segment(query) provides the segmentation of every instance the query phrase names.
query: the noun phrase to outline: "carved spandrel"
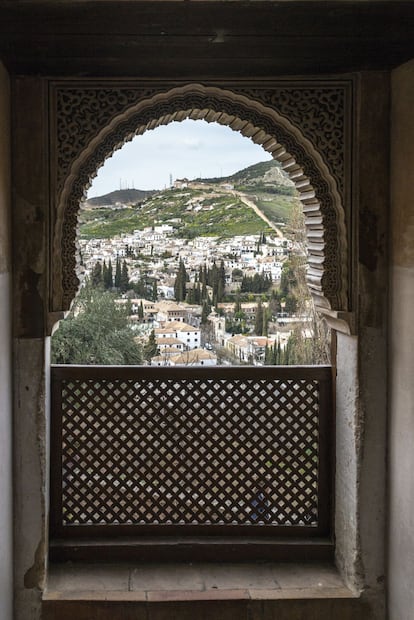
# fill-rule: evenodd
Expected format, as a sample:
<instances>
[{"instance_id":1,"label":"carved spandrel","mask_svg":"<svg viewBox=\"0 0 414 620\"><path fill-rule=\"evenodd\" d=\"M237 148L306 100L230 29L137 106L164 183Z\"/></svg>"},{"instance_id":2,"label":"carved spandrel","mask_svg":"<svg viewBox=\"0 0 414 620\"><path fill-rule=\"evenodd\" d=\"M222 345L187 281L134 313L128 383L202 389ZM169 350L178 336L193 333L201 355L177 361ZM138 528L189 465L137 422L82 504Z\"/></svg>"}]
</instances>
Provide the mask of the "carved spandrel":
<instances>
[{"instance_id":1,"label":"carved spandrel","mask_svg":"<svg viewBox=\"0 0 414 620\"><path fill-rule=\"evenodd\" d=\"M342 195L344 180L345 118L344 114L346 98L346 92L344 87L328 87L298 87L294 88L284 87L234 89L254 100L259 101L278 112L301 130L303 134L311 141L324 156L325 161L337 182L339 191Z\"/></svg>"},{"instance_id":2,"label":"carved spandrel","mask_svg":"<svg viewBox=\"0 0 414 620\"><path fill-rule=\"evenodd\" d=\"M235 87L234 91L260 102L287 118L318 148L337 182L339 191L343 193L345 131L344 114L346 94L344 87L319 87L275 87L257 88ZM58 171L57 187L61 188L72 163L92 139L117 116L123 113L137 103L165 91L167 87L111 88L76 88L63 86L56 90L57 143Z\"/></svg>"}]
</instances>

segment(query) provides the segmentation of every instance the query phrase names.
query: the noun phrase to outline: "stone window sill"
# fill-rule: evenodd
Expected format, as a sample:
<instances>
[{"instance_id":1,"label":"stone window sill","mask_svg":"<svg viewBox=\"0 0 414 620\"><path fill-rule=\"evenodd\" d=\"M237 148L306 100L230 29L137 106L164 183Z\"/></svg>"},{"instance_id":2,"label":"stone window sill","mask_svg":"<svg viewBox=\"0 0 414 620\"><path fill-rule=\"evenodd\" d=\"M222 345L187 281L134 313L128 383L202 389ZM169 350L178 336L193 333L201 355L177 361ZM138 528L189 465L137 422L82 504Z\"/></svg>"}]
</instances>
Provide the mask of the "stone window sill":
<instances>
[{"instance_id":1,"label":"stone window sill","mask_svg":"<svg viewBox=\"0 0 414 620\"><path fill-rule=\"evenodd\" d=\"M242 600L312 599L352 599L356 596L347 588L332 565L324 564L257 563L253 564L217 563L158 564L85 564L68 562L63 564L52 564L49 568L48 584L43 596L43 601L113 601L158 602Z\"/></svg>"}]
</instances>

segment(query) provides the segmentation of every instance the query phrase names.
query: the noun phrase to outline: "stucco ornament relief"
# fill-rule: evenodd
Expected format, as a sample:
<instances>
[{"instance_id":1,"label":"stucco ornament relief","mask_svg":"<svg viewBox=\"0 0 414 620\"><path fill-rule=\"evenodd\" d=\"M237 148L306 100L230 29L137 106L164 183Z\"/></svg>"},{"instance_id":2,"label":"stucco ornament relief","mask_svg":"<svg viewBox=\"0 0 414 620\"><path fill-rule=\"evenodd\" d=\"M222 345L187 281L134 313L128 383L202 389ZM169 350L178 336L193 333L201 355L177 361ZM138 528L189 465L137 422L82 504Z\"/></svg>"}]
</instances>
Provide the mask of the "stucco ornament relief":
<instances>
[{"instance_id":1,"label":"stucco ornament relief","mask_svg":"<svg viewBox=\"0 0 414 620\"><path fill-rule=\"evenodd\" d=\"M54 84L51 90L52 118L55 124L55 139L52 143L52 176L54 183L55 204L52 216L53 236L51 295L51 312L59 312L68 308L78 289L80 272L76 245L79 205L99 168L112 153L133 137L158 126L186 118L201 119L226 125L259 144L280 162L297 187L305 214L308 243L308 285L318 308L328 315L348 310L347 262L348 254L344 199L345 177L347 84L307 86L291 84L260 87L236 84L232 90L196 84L175 87L151 85L112 84L83 82Z\"/></svg>"}]
</instances>

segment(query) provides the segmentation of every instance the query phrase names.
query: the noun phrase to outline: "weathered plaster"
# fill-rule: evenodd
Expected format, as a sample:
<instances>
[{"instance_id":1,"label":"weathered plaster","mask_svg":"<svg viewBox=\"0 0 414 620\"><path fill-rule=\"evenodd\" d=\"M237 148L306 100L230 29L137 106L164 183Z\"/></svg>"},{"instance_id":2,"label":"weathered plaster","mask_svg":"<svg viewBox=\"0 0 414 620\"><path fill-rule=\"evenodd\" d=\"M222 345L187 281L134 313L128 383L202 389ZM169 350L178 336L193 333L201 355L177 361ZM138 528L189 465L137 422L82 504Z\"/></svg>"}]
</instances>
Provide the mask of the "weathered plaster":
<instances>
[{"instance_id":1,"label":"weathered plaster","mask_svg":"<svg viewBox=\"0 0 414 620\"><path fill-rule=\"evenodd\" d=\"M357 178L358 232L357 265L358 305L357 309L359 409L358 414L358 472L357 487L359 499L358 519L361 569L365 596L370 600L377 618L385 617L384 601L386 494L386 447L387 391L386 341L388 288L388 250L389 144L389 76L385 73L361 74L358 111L356 148Z\"/></svg>"},{"instance_id":2,"label":"weathered plaster","mask_svg":"<svg viewBox=\"0 0 414 620\"><path fill-rule=\"evenodd\" d=\"M392 239L390 284L391 288L390 305L390 340L388 361L390 369L389 410L389 533L388 550L389 572L388 580L389 620L406 620L412 617L414 606L413 580L414 576L414 450L414 334L413 319L414 297L414 201L412 193L412 172L414 165L414 60L393 71L392 82L391 207L391 217Z\"/></svg>"},{"instance_id":3,"label":"weathered plaster","mask_svg":"<svg viewBox=\"0 0 414 620\"><path fill-rule=\"evenodd\" d=\"M377 619L384 618L385 528L385 514L386 492L385 486L386 424L386 374L387 252L388 145L388 75L378 74L361 74L359 82L354 150L354 209L353 214L357 235L355 270L353 276L356 280L358 295L355 311L357 336L354 338L338 334L337 359L336 526L336 554L337 562L349 586L361 591Z\"/></svg>"},{"instance_id":4,"label":"weathered plaster","mask_svg":"<svg viewBox=\"0 0 414 620\"><path fill-rule=\"evenodd\" d=\"M13 537L12 484L12 400L11 377L11 306L10 302L11 296L11 283L10 274L0 273L0 280L0 499L0 616L1 620L8 620L12 618L13 584Z\"/></svg>"},{"instance_id":5,"label":"weathered plaster","mask_svg":"<svg viewBox=\"0 0 414 620\"><path fill-rule=\"evenodd\" d=\"M47 121L47 95L44 82L34 79L16 79L14 83L13 148L14 203L13 208L13 260L15 275L14 298L14 309L15 313L14 334L18 337L44 337L45 299L47 268L48 186L48 144Z\"/></svg>"},{"instance_id":6,"label":"weathered plaster","mask_svg":"<svg viewBox=\"0 0 414 620\"><path fill-rule=\"evenodd\" d=\"M9 224L10 212L10 89L8 76L6 70L0 62L0 273L4 273L10 269L10 228Z\"/></svg>"},{"instance_id":7,"label":"weathered plaster","mask_svg":"<svg viewBox=\"0 0 414 620\"><path fill-rule=\"evenodd\" d=\"M48 164L47 91L42 80L21 78L13 81L13 169L14 195L12 215L13 239L14 361L14 536L15 620L36 620L40 619L41 593L45 580L47 549L47 466L47 388L45 354L45 319L48 246L47 242L48 214Z\"/></svg>"},{"instance_id":8,"label":"weathered plaster","mask_svg":"<svg viewBox=\"0 0 414 620\"><path fill-rule=\"evenodd\" d=\"M45 398L44 344L43 339L21 339L15 341L14 347L15 367L19 370L16 374L14 394L15 420L15 445L16 449L15 468L16 491L15 506L15 568L16 618L28 618L25 607L28 601L35 606L40 603L40 594L44 584L46 559L46 433Z\"/></svg>"},{"instance_id":9,"label":"weathered plaster","mask_svg":"<svg viewBox=\"0 0 414 620\"><path fill-rule=\"evenodd\" d=\"M10 143L9 126L10 120L9 107L10 103L9 82L6 71L0 63L0 619L11 620L13 615L13 522L12 499L12 400L11 337L11 293L10 254Z\"/></svg>"},{"instance_id":10,"label":"weathered plaster","mask_svg":"<svg viewBox=\"0 0 414 620\"><path fill-rule=\"evenodd\" d=\"M0 274L10 270L10 228L9 224L10 212L10 89L8 75L2 64L0 62Z\"/></svg>"},{"instance_id":11,"label":"weathered plaster","mask_svg":"<svg viewBox=\"0 0 414 620\"><path fill-rule=\"evenodd\" d=\"M358 479L357 456L360 434L358 419L359 402L357 357L358 349L358 338L337 333L337 356L336 361L337 369L336 404L336 453L335 512L336 552L336 562L348 586L357 591L362 590L361 566L359 556L358 523L358 500L357 487Z\"/></svg>"}]
</instances>

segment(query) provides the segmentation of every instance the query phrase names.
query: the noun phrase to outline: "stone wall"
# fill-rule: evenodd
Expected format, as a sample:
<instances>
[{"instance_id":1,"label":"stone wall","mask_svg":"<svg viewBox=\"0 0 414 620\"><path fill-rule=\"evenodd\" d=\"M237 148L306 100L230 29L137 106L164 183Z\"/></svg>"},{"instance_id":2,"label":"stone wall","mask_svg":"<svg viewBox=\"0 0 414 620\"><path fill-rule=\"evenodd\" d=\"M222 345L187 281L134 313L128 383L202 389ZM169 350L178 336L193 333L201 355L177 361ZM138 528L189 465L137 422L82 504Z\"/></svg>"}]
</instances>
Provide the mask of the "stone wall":
<instances>
[{"instance_id":1,"label":"stone wall","mask_svg":"<svg viewBox=\"0 0 414 620\"><path fill-rule=\"evenodd\" d=\"M13 571L12 552L13 535L12 526L12 412L11 373L11 266L10 253L11 249L9 220L10 214L10 99L8 74L0 63L0 559L0 618L6 620L12 620L13 587L12 582Z\"/></svg>"},{"instance_id":2,"label":"stone wall","mask_svg":"<svg viewBox=\"0 0 414 620\"><path fill-rule=\"evenodd\" d=\"M392 175L391 246L390 342L389 351L390 383L389 406L390 415L389 430L390 443L389 456L389 497L390 505L389 528L389 620L407 620L412 617L414 608L414 591L412 586L414 573L414 373L414 202L412 187L414 164L414 60L392 72L392 126L391 171Z\"/></svg>"}]
</instances>

